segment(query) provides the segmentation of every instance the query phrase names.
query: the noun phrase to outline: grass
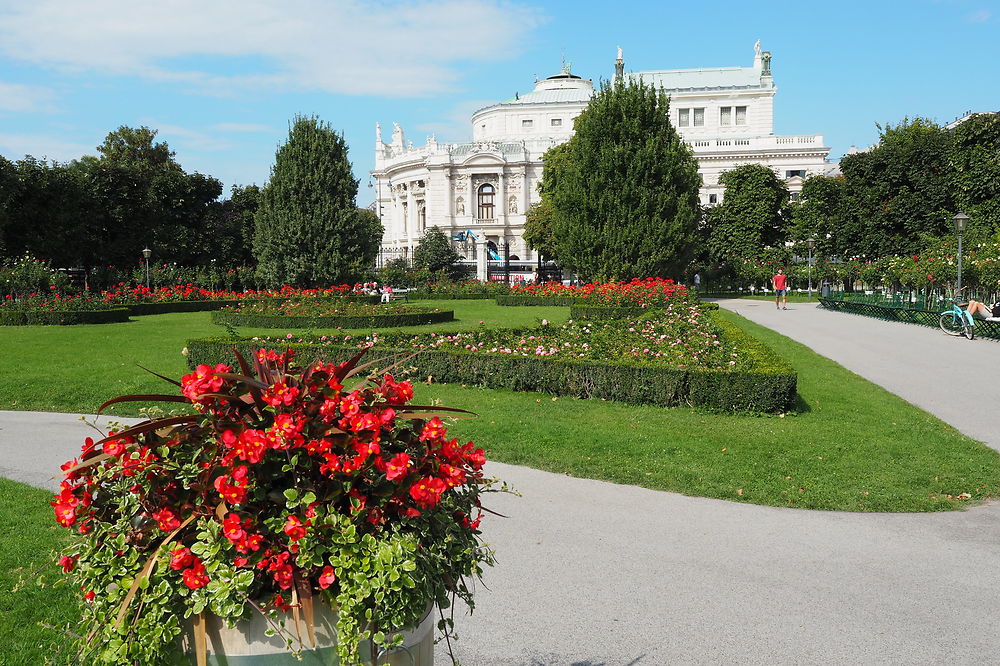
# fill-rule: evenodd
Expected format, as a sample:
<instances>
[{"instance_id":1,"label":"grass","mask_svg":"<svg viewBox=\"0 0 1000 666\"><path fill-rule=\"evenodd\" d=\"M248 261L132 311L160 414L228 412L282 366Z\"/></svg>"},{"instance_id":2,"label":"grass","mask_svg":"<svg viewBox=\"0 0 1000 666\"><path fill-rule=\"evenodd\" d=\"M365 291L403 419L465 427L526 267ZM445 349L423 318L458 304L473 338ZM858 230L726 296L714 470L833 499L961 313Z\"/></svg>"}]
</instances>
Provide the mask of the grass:
<instances>
[{"instance_id":1,"label":"grass","mask_svg":"<svg viewBox=\"0 0 1000 666\"><path fill-rule=\"evenodd\" d=\"M227 334L225 328L211 323L209 311L133 317L129 323L96 325L4 327L3 334L7 353L0 357L0 409L93 413L104 400L117 395L144 393L160 393L171 388L165 382L139 369L138 364L169 377L178 378L187 371L186 359L181 353L187 339ZM499 307L487 300L435 302L440 308L454 310L457 321L405 328L406 332L471 329L480 325L513 327L533 325L542 318L561 323L568 318L568 307ZM240 328L238 332L245 336L283 336L286 330ZM136 415L134 406L112 407L111 414ZM332 331L314 329L319 334Z\"/></svg>"},{"instance_id":2,"label":"grass","mask_svg":"<svg viewBox=\"0 0 1000 666\"><path fill-rule=\"evenodd\" d=\"M0 663L6 666L34 666L47 663L49 656L59 663L70 663L70 659L54 656L66 649L69 642L60 630L72 624L77 614L77 596L69 586L51 587L51 583L61 578L61 570L54 563L51 553L60 545L68 531L55 525L48 503L51 493L0 478L0 531L4 536L0 543L0 588L4 602L0 607ZM44 623L54 628L45 628L38 623Z\"/></svg>"},{"instance_id":3,"label":"grass","mask_svg":"<svg viewBox=\"0 0 1000 666\"><path fill-rule=\"evenodd\" d=\"M718 293L703 293L699 295L705 299L731 299L770 301L773 302L775 299L773 294L757 293L752 294L743 292L720 292ZM814 289L811 299L808 294L802 294L795 292L787 294L787 302L792 303L817 303L819 295L818 289Z\"/></svg>"},{"instance_id":4,"label":"grass","mask_svg":"<svg viewBox=\"0 0 1000 666\"><path fill-rule=\"evenodd\" d=\"M668 409L449 385L419 386L419 394L482 414L481 418L456 424L455 431L485 447L491 459L570 474L701 496L777 506L856 511L936 511L957 508L961 503L950 498L967 492L976 500L995 497L1000 489L1000 455L930 415L799 344L731 313L724 313L733 322L780 352L798 371L800 408L785 416L719 413L693 408ZM167 376L177 377L186 371L186 359L179 353L186 339L220 333L220 328L209 323L209 313L183 313L137 317L130 323L67 327L30 327L6 329L8 353L0 361L0 404L7 408L91 413L104 399L121 394L171 391L167 383L134 367L138 362ZM448 330L486 325L526 326L542 318L564 321L568 307L500 307L487 300L449 301L459 321L406 330ZM273 330L243 329L241 335L282 334ZM136 415L136 405L124 405L120 414Z\"/></svg>"},{"instance_id":5,"label":"grass","mask_svg":"<svg viewBox=\"0 0 1000 666\"><path fill-rule=\"evenodd\" d=\"M739 502L789 507L854 511L944 511L966 506L957 496L968 492L976 502L1000 494L1000 455L930 415L791 340L724 310L726 318L779 351L798 371L800 404L796 412L783 415L728 414L689 408L669 409L450 385L417 385L417 396L476 411L480 418L455 423L452 433L483 445L490 459L572 475ZM220 334L205 312L137 317L131 323L94 326L9 328L4 331L7 352L0 360L0 394L4 408L90 412L105 398L128 392L162 391L171 387L134 367L136 362L173 377L187 370L180 350L187 338ZM75 614L76 594L65 587L38 587L34 582L40 570L48 580L58 577L53 555L66 531L55 527L46 492L0 479L0 562L0 586L7 601L0 612L0 664L44 664L54 651L54 663L71 663L63 634L38 625L65 626ZM500 307L486 301L449 301L459 318L448 329L492 325L528 325L541 318L564 321L569 308ZM246 330L242 334L275 333Z\"/></svg>"}]
</instances>

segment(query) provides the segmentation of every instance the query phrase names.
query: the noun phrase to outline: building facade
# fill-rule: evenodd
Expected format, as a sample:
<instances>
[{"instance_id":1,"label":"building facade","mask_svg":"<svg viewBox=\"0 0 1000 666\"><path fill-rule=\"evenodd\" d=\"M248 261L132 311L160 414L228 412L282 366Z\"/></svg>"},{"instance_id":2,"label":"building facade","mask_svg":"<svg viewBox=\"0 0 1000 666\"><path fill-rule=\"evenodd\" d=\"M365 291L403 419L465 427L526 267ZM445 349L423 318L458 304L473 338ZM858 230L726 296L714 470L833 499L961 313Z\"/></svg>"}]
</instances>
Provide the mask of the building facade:
<instances>
[{"instance_id":1,"label":"building facade","mask_svg":"<svg viewBox=\"0 0 1000 666\"><path fill-rule=\"evenodd\" d=\"M559 74L535 82L533 91L476 111L471 117L472 141L459 143L440 143L430 136L423 146L414 146L395 123L388 144L376 124L375 162L376 200L374 206L384 225L383 249L397 256L410 256L427 227L437 226L450 234L460 255L470 260L492 255L506 242L513 258L534 261L537 257L522 238L526 209L540 198L536 187L542 175L542 156L548 149L571 138L574 119L585 109L594 92L594 82L573 74L566 65ZM761 50L757 42L752 66L625 73L621 49L615 62L615 76L648 83L670 95L671 120L698 160L702 184L700 198L705 207L721 203L724 193L718 179L723 172L745 163L761 163L773 169L796 197L805 178L827 172L831 167L822 135L775 135L773 131L773 101L776 89L770 67L771 53Z\"/></svg>"}]
</instances>

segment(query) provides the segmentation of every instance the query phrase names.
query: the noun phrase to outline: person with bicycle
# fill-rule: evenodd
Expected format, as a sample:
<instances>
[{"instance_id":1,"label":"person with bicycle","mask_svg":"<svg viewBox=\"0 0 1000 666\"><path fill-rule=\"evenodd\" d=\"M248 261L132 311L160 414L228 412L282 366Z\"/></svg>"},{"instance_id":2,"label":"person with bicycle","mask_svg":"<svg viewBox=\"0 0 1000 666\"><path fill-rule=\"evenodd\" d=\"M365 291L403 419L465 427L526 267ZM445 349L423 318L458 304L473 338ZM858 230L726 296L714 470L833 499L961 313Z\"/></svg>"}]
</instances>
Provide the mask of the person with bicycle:
<instances>
[{"instance_id":1,"label":"person with bicycle","mask_svg":"<svg viewBox=\"0 0 1000 666\"><path fill-rule=\"evenodd\" d=\"M965 303L958 303L958 307L965 307L967 312L974 317L989 321L1000 321L1000 303L995 304L991 307L981 302L971 300Z\"/></svg>"}]
</instances>

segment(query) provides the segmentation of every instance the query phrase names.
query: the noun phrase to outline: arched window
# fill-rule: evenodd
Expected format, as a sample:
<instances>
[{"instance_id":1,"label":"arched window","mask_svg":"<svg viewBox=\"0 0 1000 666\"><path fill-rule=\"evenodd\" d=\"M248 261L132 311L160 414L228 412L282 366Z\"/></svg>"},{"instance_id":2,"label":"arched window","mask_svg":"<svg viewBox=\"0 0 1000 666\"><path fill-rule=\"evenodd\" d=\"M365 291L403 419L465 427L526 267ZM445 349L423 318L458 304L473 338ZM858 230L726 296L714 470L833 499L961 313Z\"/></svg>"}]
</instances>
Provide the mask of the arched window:
<instances>
[{"instance_id":1,"label":"arched window","mask_svg":"<svg viewBox=\"0 0 1000 666\"><path fill-rule=\"evenodd\" d=\"M490 184L483 184L478 189L478 219L494 219L494 209L495 187Z\"/></svg>"}]
</instances>

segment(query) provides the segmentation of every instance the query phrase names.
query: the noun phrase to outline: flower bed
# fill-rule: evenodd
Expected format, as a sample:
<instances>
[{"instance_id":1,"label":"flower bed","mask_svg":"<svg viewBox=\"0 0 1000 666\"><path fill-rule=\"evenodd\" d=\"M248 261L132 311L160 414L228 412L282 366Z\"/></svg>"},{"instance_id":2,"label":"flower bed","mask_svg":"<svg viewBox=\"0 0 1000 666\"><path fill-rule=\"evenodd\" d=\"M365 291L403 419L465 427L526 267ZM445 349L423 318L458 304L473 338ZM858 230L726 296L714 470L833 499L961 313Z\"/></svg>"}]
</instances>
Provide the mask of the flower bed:
<instances>
[{"instance_id":1,"label":"flower bed","mask_svg":"<svg viewBox=\"0 0 1000 666\"><path fill-rule=\"evenodd\" d=\"M390 305L350 303L333 303L325 300L311 299L292 299L281 301L272 299L268 301L245 302L238 307L219 310L212 313L212 323L259 328L387 328L453 321L454 314L453 310L394 304Z\"/></svg>"},{"instance_id":2,"label":"flower bed","mask_svg":"<svg viewBox=\"0 0 1000 666\"><path fill-rule=\"evenodd\" d=\"M734 410L773 412L788 410L794 402L796 379L794 371L770 349L716 317L703 315L694 307L678 311L666 311L624 324L572 322L565 325L524 330L484 329L453 334L338 336L291 340L289 346L311 359L340 360L355 352L359 346L373 345L384 352L421 352L407 362L421 376L433 376L437 381L616 400L630 403L669 406L687 404ZM208 339L188 341L190 363L216 363L232 357L232 340ZM270 342L256 339L236 342L240 350Z\"/></svg>"},{"instance_id":3,"label":"flower bed","mask_svg":"<svg viewBox=\"0 0 1000 666\"><path fill-rule=\"evenodd\" d=\"M564 285L557 282L551 282L538 285L520 285L511 288L511 296L529 296L544 299L555 299L561 304L589 303L598 305L643 307L654 304L663 305L671 303L688 301L690 297L686 287L668 279L658 278L636 279L626 283L591 283L579 286Z\"/></svg>"},{"instance_id":4,"label":"flower bed","mask_svg":"<svg viewBox=\"0 0 1000 666\"><path fill-rule=\"evenodd\" d=\"M180 395L123 396L104 403L151 400L188 404L196 413L156 419L84 443L80 457L63 465L64 479L52 502L57 522L75 533L59 563L83 596L78 663L135 663L152 666L177 663L182 634L197 652L191 662L203 663L207 614L246 626L250 618L263 616L289 646L308 646L315 603L336 609L336 651L341 663L357 663L363 641L390 648L402 639L394 630L417 626L431 603L446 609L458 597L472 605L471 583L494 558L480 540L481 497L493 483L483 477L484 451L446 437L447 429L438 416L462 411L411 404L413 388L387 374L372 382L357 381L368 365L357 365L362 353L341 364L312 364L302 371L289 368L291 353L256 350L256 372L240 357L238 373L223 365L199 366L179 383ZM441 624L447 636L452 624Z\"/></svg>"}]
</instances>

